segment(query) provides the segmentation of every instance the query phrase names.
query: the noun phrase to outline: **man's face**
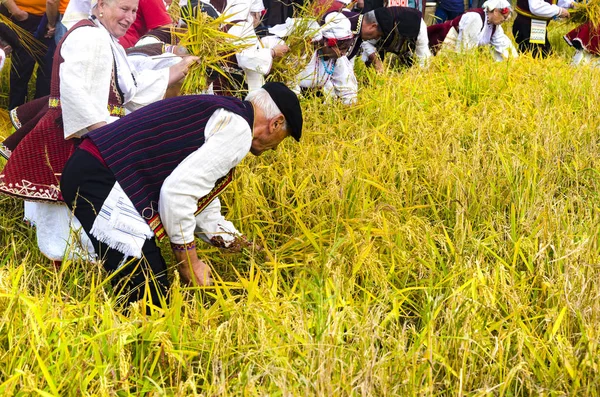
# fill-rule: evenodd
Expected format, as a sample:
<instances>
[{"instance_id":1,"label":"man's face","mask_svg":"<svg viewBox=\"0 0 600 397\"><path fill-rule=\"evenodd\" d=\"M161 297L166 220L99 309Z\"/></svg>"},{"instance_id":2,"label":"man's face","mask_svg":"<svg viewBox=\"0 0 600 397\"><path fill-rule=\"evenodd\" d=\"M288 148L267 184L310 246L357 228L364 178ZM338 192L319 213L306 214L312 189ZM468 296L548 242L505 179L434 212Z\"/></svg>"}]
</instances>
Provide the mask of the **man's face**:
<instances>
[{"instance_id":1,"label":"man's face","mask_svg":"<svg viewBox=\"0 0 600 397\"><path fill-rule=\"evenodd\" d=\"M259 156L264 152L268 150L276 150L277 146L287 137L291 134L286 127L285 129L285 120L283 115L279 115L269 121L268 131L261 136L255 136L252 142L250 151L254 156Z\"/></svg>"},{"instance_id":2,"label":"man's face","mask_svg":"<svg viewBox=\"0 0 600 397\"><path fill-rule=\"evenodd\" d=\"M361 38L364 40L368 40L377 39L381 38L383 34L376 23L367 24L363 23L361 27Z\"/></svg>"}]
</instances>

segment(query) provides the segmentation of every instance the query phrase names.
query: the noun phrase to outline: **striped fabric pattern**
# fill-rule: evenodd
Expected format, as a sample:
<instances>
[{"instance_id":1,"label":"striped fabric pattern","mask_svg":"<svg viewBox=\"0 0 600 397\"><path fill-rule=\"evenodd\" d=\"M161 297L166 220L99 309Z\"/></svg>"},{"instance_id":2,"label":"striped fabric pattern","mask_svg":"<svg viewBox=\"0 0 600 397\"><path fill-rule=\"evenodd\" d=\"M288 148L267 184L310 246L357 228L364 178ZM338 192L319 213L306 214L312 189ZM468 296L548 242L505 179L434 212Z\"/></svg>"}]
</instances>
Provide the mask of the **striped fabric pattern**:
<instances>
[{"instance_id":1,"label":"striped fabric pattern","mask_svg":"<svg viewBox=\"0 0 600 397\"><path fill-rule=\"evenodd\" d=\"M143 218L149 221L157 214L160 190L164 181L185 158L204 144L204 130L209 119L216 110L222 108L242 116L252 128L254 119L252 104L234 98L205 95L193 95L170 98L147 106L115 122L93 131L88 134L99 150L106 163L113 173L121 186Z\"/></svg>"}]
</instances>

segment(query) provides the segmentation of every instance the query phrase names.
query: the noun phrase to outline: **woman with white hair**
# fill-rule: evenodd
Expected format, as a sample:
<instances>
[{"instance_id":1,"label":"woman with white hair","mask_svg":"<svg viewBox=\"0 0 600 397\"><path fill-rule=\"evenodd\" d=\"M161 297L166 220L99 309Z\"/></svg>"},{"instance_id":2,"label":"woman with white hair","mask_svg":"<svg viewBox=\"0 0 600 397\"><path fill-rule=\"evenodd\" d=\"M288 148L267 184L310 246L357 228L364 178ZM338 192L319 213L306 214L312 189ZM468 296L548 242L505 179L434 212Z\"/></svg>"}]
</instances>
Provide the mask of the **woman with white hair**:
<instances>
[{"instance_id":1,"label":"woman with white hair","mask_svg":"<svg viewBox=\"0 0 600 397\"><path fill-rule=\"evenodd\" d=\"M515 46L502 29L501 24L508 20L511 14L511 6L507 0L488 0L478 9L473 9L453 19L442 24L433 25L428 27L429 44L434 54L442 50L465 51L480 46L492 45L493 49L492 54L495 60L500 61L509 57L514 57L518 56Z\"/></svg>"}]
</instances>

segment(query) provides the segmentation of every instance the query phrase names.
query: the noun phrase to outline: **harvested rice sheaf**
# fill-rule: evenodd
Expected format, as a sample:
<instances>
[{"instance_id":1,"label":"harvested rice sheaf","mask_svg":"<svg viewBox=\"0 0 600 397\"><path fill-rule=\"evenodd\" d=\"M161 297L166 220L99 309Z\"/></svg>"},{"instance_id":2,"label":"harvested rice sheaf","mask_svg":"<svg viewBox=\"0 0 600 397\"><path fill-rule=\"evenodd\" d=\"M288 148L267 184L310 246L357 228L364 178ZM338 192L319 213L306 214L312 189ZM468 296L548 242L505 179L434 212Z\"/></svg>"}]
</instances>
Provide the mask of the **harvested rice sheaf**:
<instances>
[{"instance_id":1,"label":"harvested rice sheaf","mask_svg":"<svg viewBox=\"0 0 600 397\"><path fill-rule=\"evenodd\" d=\"M582 0L584 1L574 3L574 8L570 12L570 16L569 21L579 24L590 22L593 28L596 29L600 26L600 0Z\"/></svg>"},{"instance_id":2,"label":"harvested rice sheaf","mask_svg":"<svg viewBox=\"0 0 600 397\"><path fill-rule=\"evenodd\" d=\"M274 81L288 83L294 83L299 73L303 71L310 61L316 49L312 41L312 37L317 33L319 26L315 24L315 18L302 17L295 19L293 28L285 38L285 44L289 47L289 51L281 57L275 58L272 65L271 71L267 77L267 81Z\"/></svg>"},{"instance_id":3,"label":"harvested rice sheaf","mask_svg":"<svg viewBox=\"0 0 600 397\"><path fill-rule=\"evenodd\" d=\"M185 33L176 33L180 38L179 44L186 47L189 54L200 57L199 61L191 66L187 75L183 82L181 90L182 94L193 94L206 90L211 83L210 76L216 73L229 78L226 71L232 63L233 56L249 46L237 37L227 33L229 15L225 13L216 18L212 18L202 12L198 12L193 15L182 17L189 28Z\"/></svg>"}]
</instances>

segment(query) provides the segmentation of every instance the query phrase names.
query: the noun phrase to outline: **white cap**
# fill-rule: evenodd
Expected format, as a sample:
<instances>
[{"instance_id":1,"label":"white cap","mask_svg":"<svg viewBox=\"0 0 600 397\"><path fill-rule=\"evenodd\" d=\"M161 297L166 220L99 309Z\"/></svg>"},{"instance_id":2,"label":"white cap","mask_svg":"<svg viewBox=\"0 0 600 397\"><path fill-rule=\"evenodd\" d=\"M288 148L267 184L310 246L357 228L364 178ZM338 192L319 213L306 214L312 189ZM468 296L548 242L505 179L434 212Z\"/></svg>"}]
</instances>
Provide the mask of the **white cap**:
<instances>
[{"instance_id":1,"label":"white cap","mask_svg":"<svg viewBox=\"0 0 600 397\"><path fill-rule=\"evenodd\" d=\"M487 11L492 11L495 9L511 8L511 3L506 0L488 0L482 4L482 8Z\"/></svg>"}]
</instances>

